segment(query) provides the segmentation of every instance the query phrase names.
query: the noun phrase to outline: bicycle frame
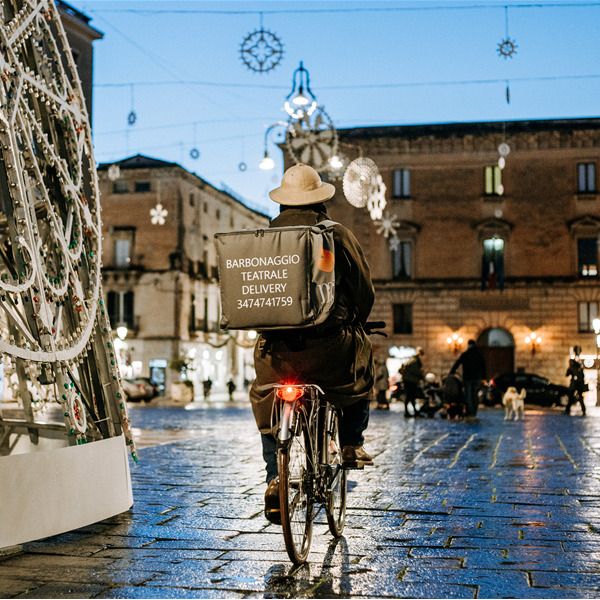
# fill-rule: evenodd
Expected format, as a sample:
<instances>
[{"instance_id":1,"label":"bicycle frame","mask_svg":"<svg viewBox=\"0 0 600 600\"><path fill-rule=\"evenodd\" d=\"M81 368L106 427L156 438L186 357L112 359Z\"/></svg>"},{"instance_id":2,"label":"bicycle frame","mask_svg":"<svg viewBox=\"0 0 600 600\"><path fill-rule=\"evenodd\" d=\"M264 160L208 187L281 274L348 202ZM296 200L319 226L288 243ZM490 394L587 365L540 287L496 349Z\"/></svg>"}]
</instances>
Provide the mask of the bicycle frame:
<instances>
[{"instance_id":1,"label":"bicycle frame","mask_svg":"<svg viewBox=\"0 0 600 600\"><path fill-rule=\"evenodd\" d=\"M275 385L279 422L277 442L280 465L280 486L283 533L289 555L294 563L303 562L308 554L312 532L312 524L316 515L315 504L321 505L317 512L325 508L329 527L332 534L337 537L341 535L345 520L347 484L347 474L342 465L339 443L339 427L336 409L326 401L323 391L319 386L312 384L298 385ZM288 455L298 456L297 448L301 448L301 455L305 457L305 463L298 463ZM300 511L300 520L296 516L296 510Z\"/></svg>"}]
</instances>

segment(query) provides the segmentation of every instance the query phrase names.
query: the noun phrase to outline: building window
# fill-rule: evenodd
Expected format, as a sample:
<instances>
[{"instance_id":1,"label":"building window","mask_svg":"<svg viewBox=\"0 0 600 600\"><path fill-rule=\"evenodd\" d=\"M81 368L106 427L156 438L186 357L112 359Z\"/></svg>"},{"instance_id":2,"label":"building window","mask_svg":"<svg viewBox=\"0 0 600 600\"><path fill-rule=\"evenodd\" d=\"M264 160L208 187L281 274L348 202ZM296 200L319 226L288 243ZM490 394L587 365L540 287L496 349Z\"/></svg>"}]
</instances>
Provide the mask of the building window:
<instances>
[{"instance_id":1,"label":"building window","mask_svg":"<svg viewBox=\"0 0 600 600\"><path fill-rule=\"evenodd\" d=\"M594 332L593 323L594 319L598 318L598 302L580 302L578 308L579 309L578 316L578 331L581 333L590 333Z\"/></svg>"},{"instance_id":2,"label":"building window","mask_svg":"<svg viewBox=\"0 0 600 600\"><path fill-rule=\"evenodd\" d=\"M407 169L398 169L393 171L393 197L398 198L406 198L410 197L410 171Z\"/></svg>"},{"instance_id":3,"label":"building window","mask_svg":"<svg viewBox=\"0 0 600 600\"><path fill-rule=\"evenodd\" d=\"M597 277L598 273L598 238L578 238L578 266L579 276L584 278L591 277Z\"/></svg>"},{"instance_id":4,"label":"building window","mask_svg":"<svg viewBox=\"0 0 600 600\"><path fill-rule=\"evenodd\" d=\"M394 334L413 334L412 304L411 303L393 304L393 330Z\"/></svg>"},{"instance_id":5,"label":"building window","mask_svg":"<svg viewBox=\"0 0 600 600\"><path fill-rule=\"evenodd\" d=\"M189 205L193 207L194 205L195 207L195 197L193 193L189 195Z\"/></svg>"},{"instance_id":6,"label":"building window","mask_svg":"<svg viewBox=\"0 0 600 600\"><path fill-rule=\"evenodd\" d=\"M504 240L500 238L491 238L483 240L482 272L481 285L482 290L487 289L503 289L504 252Z\"/></svg>"},{"instance_id":7,"label":"building window","mask_svg":"<svg viewBox=\"0 0 600 600\"><path fill-rule=\"evenodd\" d=\"M577 189L579 193L596 193L595 168L595 163L578 163L578 176Z\"/></svg>"},{"instance_id":8,"label":"building window","mask_svg":"<svg viewBox=\"0 0 600 600\"><path fill-rule=\"evenodd\" d=\"M486 166L484 169L484 191L485 195L499 195L503 192L502 181L502 171L499 166Z\"/></svg>"},{"instance_id":9,"label":"building window","mask_svg":"<svg viewBox=\"0 0 600 600\"><path fill-rule=\"evenodd\" d=\"M118 194L129 193L129 183L128 181L118 180L120 181L115 181L113 184L113 192L114 194Z\"/></svg>"},{"instance_id":10,"label":"building window","mask_svg":"<svg viewBox=\"0 0 600 600\"><path fill-rule=\"evenodd\" d=\"M113 232L114 242L114 266L118 269L127 269L131 266L135 228L115 228Z\"/></svg>"},{"instance_id":11,"label":"building window","mask_svg":"<svg viewBox=\"0 0 600 600\"><path fill-rule=\"evenodd\" d=\"M196 298L194 294L191 295L190 310L189 330L194 331L197 329L196 318Z\"/></svg>"},{"instance_id":12,"label":"building window","mask_svg":"<svg viewBox=\"0 0 600 600\"><path fill-rule=\"evenodd\" d=\"M110 322L113 329L119 326L124 325L130 329L134 329L134 291L109 291L107 297L108 310Z\"/></svg>"},{"instance_id":13,"label":"building window","mask_svg":"<svg viewBox=\"0 0 600 600\"><path fill-rule=\"evenodd\" d=\"M397 241L391 249L392 271L392 279L397 280L409 280L412 276L412 246L411 242L405 241Z\"/></svg>"},{"instance_id":14,"label":"building window","mask_svg":"<svg viewBox=\"0 0 600 600\"><path fill-rule=\"evenodd\" d=\"M150 182L135 182L135 186L134 188L136 193L141 193L150 192L151 190L151 186Z\"/></svg>"}]
</instances>

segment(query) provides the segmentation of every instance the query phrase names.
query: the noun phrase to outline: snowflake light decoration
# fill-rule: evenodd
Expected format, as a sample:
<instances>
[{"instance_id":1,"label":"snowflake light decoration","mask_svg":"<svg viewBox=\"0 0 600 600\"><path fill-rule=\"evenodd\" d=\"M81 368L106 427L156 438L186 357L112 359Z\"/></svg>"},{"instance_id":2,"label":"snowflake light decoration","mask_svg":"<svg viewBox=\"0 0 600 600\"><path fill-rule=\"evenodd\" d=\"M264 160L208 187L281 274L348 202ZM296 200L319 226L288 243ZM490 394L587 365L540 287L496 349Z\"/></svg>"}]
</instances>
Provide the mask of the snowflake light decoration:
<instances>
[{"instance_id":1,"label":"snowflake light decoration","mask_svg":"<svg viewBox=\"0 0 600 600\"><path fill-rule=\"evenodd\" d=\"M248 68L253 71L262 73L267 72L275 68L281 62L283 55L283 45L276 35L269 31L262 28L249 34L244 40L241 45L240 52L241 59Z\"/></svg>"},{"instance_id":2,"label":"snowflake light decoration","mask_svg":"<svg viewBox=\"0 0 600 600\"><path fill-rule=\"evenodd\" d=\"M385 196L386 187L382 180L381 174L371 178L369 195L369 199L367 203L367 209L368 209L372 220L382 219L383 213L387 203Z\"/></svg>"},{"instance_id":3,"label":"snowflake light decoration","mask_svg":"<svg viewBox=\"0 0 600 600\"><path fill-rule=\"evenodd\" d=\"M166 216L168 215L168 211L163 207L161 203L157 203L156 207L150 210L151 220L152 225L164 225L166 221Z\"/></svg>"},{"instance_id":4,"label":"snowflake light decoration","mask_svg":"<svg viewBox=\"0 0 600 600\"><path fill-rule=\"evenodd\" d=\"M397 251L399 249L400 245L400 241L398 237L394 234L390 239L389 242L390 249L393 251Z\"/></svg>"},{"instance_id":5,"label":"snowflake light decoration","mask_svg":"<svg viewBox=\"0 0 600 600\"><path fill-rule=\"evenodd\" d=\"M390 215L387 211L386 214L380 219L375 220L375 225L378 226L377 231L378 234L383 235L387 240L391 235L393 240L396 236L397 230L400 227L401 223L396 215Z\"/></svg>"}]
</instances>

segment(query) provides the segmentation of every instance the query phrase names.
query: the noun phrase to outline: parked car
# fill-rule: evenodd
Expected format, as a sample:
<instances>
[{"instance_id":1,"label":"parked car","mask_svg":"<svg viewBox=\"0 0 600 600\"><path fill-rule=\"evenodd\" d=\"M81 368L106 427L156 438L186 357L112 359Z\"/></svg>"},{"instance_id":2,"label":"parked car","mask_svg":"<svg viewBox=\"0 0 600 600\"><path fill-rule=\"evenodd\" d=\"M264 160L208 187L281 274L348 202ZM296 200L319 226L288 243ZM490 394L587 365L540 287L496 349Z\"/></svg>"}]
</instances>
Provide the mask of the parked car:
<instances>
[{"instance_id":1,"label":"parked car","mask_svg":"<svg viewBox=\"0 0 600 600\"><path fill-rule=\"evenodd\" d=\"M140 377L135 379L126 378L122 379L122 383L126 401L134 402L138 402L142 401L146 402L150 402L158 393L157 385L148 378Z\"/></svg>"},{"instance_id":2,"label":"parked car","mask_svg":"<svg viewBox=\"0 0 600 600\"><path fill-rule=\"evenodd\" d=\"M567 405L569 396L569 388L566 386L552 383L547 378L535 374L518 372L516 373L506 373L490 379L482 395L484 404L490 406L496 404L501 403L502 397L508 387L513 386L519 390L523 388L526 390L526 395L525 402L531 404L545 405L546 406L558 405L563 407Z\"/></svg>"}]
</instances>

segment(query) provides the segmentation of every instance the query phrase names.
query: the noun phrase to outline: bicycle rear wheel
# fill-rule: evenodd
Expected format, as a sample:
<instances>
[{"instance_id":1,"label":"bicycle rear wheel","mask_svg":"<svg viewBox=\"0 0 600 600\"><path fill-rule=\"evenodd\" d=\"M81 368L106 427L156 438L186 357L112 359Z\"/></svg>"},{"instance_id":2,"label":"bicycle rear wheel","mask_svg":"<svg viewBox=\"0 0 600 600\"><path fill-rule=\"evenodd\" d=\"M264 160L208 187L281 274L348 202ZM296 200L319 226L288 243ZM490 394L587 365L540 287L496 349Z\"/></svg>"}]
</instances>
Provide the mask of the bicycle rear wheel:
<instances>
[{"instance_id":1,"label":"bicycle rear wheel","mask_svg":"<svg viewBox=\"0 0 600 600\"><path fill-rule=\"evenodd\" d=\"M332 535L336 537L341 536L345 525L347 494L347 470L342 467L342 455L339 434L339 423L336 411L332 407L328 413L325 433L325 456L330 474L329 489L329 496L326 511L329 529Z\"/></svg>"},{"instance_id":2,"label":"bicycle rear wheel","mask_svg":"<svg viewBox=\"0 0 600 600\"><path fill-rule=\"evenodd\" d=\"M297 413L298 422L296 432L278 453L279 485L282 527L286 550L291 560L296 564L306 561L311 544L314 512L313 472L309 437L302 413Z\"/></svg>"}]
</instances>

